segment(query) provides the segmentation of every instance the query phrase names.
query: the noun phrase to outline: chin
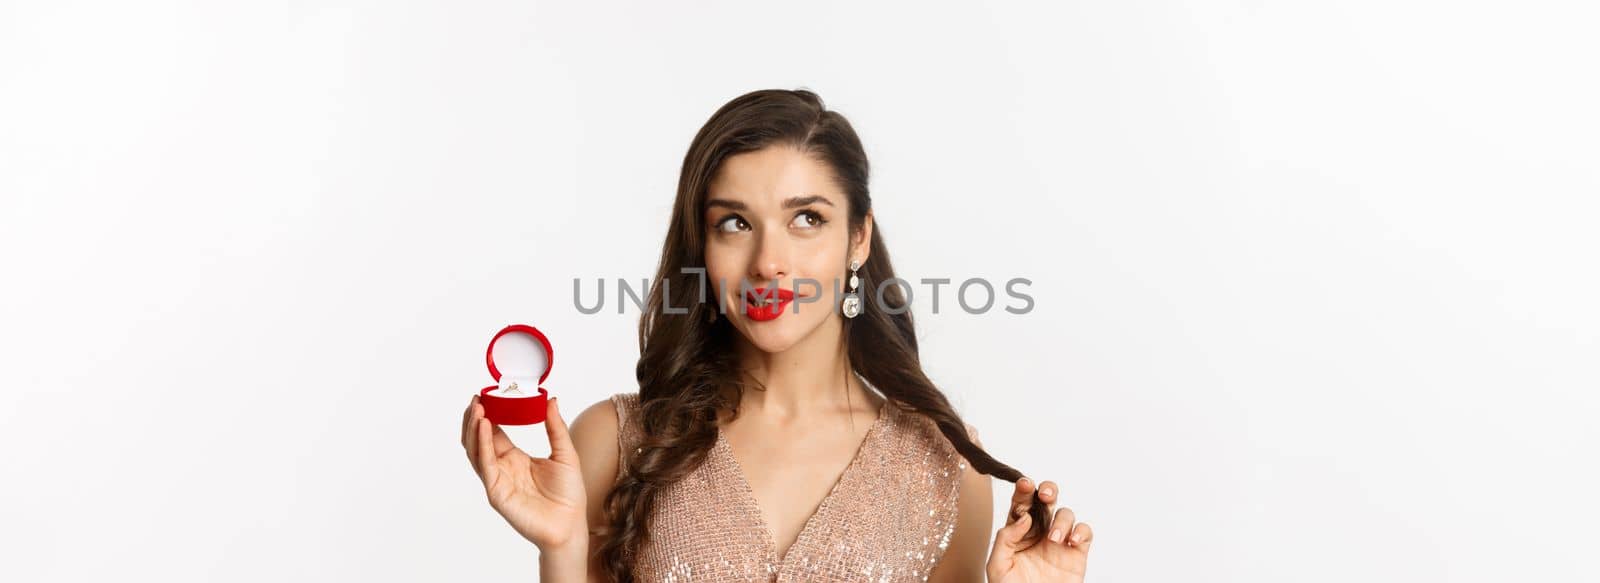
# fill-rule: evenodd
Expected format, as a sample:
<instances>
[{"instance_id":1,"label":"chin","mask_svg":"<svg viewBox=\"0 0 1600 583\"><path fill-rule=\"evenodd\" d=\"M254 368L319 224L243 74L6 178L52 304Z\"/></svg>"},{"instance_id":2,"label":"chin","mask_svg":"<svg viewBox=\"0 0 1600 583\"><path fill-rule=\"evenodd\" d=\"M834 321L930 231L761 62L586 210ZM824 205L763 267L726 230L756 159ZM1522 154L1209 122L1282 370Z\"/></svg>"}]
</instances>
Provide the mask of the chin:
<instances>
[{"instance_id":1,"label":"chin","mask_svg":"<svg viewBox=\"0 0 1600 583\"><path fill-rule=\"evenodd\" d=\"M782 353L797 345L809 334L819 328L822 322L799 318L791 313L787 313L773 321L761 322L746 320L743 332L746 339L755 347L766 353Z\"/></svg>"},{"instance_id":2,"label":"chin","mask_svg":"<svg viewBox=\"0 0 1600 583\"><path fill-rule=\"evenodd\" d=\"M794 331L790 330L785 330L786 326L777 325L773 322L750 322L744 332L745 337L753 346L766 353L780 353L788 350L797 344L802 336Z\"/></svg>"}]
</instances>

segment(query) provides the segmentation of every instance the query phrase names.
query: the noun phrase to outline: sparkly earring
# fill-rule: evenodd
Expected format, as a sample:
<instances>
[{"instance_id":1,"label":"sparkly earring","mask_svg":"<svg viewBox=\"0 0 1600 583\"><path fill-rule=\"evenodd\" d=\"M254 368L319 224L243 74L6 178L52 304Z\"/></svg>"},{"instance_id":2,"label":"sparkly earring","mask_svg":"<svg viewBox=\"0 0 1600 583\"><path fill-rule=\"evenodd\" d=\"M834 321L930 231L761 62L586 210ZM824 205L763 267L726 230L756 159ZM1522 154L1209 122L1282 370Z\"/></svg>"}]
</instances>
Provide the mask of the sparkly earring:
<instances>
[{"instance_id":1,"label":"sparkly earring","mask_svg":"<svg viewBox=\"0 0 1600 583\"><path fill-rule=\"evenodd\" d=\"M847 292L844 296L841 306L843 315L847 318L853 318L859 315L862 310L861 300L856 288L859 286L859 278L857 272L860 266L859 261L852 260L850 266L851 274L849 279Z\"/></svg>"}]
</instances>

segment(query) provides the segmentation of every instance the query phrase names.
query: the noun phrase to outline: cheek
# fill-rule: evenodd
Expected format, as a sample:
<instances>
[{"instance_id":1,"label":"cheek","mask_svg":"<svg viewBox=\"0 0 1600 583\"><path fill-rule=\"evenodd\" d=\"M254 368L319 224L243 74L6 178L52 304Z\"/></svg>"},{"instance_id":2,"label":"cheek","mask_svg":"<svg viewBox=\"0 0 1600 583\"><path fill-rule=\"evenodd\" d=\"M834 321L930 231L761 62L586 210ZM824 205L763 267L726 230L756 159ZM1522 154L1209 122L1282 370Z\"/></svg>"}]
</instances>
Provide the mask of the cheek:
<instances>
[{"instance_id":1,"label":"cheek","mask_svg":"<svg viewBox=\"0 0 1600 583\"><path fill-rule=\"evenodd\" d=\"M744 268L749 262L742 249L736 246L709 242L706 247L705 256L706 274L714 289L721 290L726 284L736 287L743 276Z\"/></svg>"},{"instance_id":2,"label":"cheek","mask_svg":"<svg viewBox=\"0 0 1600 583\"><path fill-rule=\"evenodd\" d=\"M843 242L830 240L823 241L814 241L808 247L804 253L797 254L797 273L804 276L821 281L826 285L828 279L838 277L844 267L847 249Z\"/></svg>"}]
</instances>

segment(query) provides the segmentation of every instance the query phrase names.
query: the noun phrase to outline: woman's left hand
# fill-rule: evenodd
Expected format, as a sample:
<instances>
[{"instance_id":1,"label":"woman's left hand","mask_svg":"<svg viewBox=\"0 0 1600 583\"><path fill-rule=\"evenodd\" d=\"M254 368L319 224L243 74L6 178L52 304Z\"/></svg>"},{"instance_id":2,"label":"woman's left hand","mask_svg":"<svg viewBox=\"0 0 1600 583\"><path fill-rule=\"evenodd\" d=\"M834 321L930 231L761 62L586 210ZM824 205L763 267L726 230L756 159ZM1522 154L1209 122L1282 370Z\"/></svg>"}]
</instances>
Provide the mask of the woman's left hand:
<instances>
[{"instance_id":1,"label":"woman's left hand","mask_svg":"<svg viewBox=\"0 0 1600 583\"><path fill-rule=\"evenodd\" d=\"M1064 582L1081 583L1084 579L1088 552L1093 539L1092 530L1087 523L1074 523L1075 515L1069 508L1063 507L1051 514L1060 491L1053 482L1047 481L1038 486L1038 502L1044 504L1050 521L1046 526L1046 534L1030 546L1021 539L1030 529L1032 518L1026 513L1034 502L1034 485L1026 478L1018 480L1007 517L1007 524L997 531L994 544L986 568L989 583L1044 582Z\"/></svg>"}]
</instances>

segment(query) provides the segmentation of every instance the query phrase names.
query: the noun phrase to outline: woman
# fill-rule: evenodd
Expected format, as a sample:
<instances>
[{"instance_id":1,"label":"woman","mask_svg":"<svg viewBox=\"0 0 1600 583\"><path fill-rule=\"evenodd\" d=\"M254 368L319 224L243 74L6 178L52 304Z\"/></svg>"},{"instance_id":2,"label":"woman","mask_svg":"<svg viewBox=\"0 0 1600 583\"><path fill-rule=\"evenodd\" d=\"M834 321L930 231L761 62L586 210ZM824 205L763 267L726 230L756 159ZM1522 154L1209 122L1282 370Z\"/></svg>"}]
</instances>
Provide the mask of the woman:
<instances>
[{"instance_id":1,"label":"woman","mask_svg":"<svg viewBox=\"0 0 1600 583\"><path fill-rule=\"evenodd\" d=\"M569 432L554 398L548 404L549 459L530 458L485 419L475 396L463 416L462 442L495 510L540 549L542 581L903 581L1082 581L1093 532L1067 508L1053 509L1060 493L1054 482L1034 483L990 456L921 369L911 317L899 286L879 287L895 276L868 194L868 161L850 124L809 91L762 90L740 96L719 109L697 134L684 160L673 215L641 325L638 393L619 393L581 412ZM990 542L993 511L989 475L1015 482L1011 513Z\"/></svg>"}]
</instances>

